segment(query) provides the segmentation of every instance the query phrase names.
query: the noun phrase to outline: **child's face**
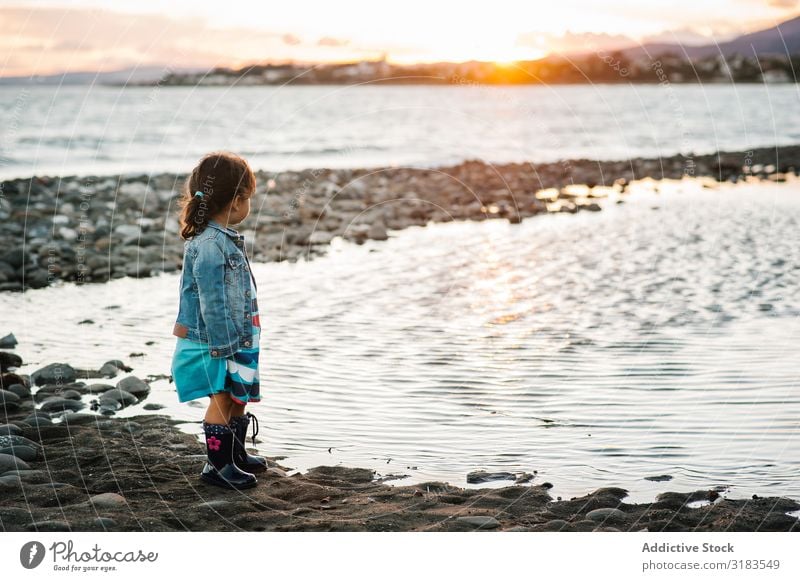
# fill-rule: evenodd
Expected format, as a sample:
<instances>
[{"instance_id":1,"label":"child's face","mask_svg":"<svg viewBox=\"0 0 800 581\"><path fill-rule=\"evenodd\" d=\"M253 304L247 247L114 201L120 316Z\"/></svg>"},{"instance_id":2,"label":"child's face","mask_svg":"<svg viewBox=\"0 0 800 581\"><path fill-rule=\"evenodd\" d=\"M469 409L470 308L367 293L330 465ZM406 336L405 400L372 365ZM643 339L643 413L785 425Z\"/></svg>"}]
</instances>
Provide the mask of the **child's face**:
<instances>
[{"instance_id":1,"label":"child's face","mask_svg":"<svg viewBox=\"0 0 800 581\"><path fill-rule=\"evenodd\" d=\"M239 224L250 214L250 195L246 196L242 195L235 196L230 205L228 212L226 212L228 224Z\"/></svg>"}]
</instances>

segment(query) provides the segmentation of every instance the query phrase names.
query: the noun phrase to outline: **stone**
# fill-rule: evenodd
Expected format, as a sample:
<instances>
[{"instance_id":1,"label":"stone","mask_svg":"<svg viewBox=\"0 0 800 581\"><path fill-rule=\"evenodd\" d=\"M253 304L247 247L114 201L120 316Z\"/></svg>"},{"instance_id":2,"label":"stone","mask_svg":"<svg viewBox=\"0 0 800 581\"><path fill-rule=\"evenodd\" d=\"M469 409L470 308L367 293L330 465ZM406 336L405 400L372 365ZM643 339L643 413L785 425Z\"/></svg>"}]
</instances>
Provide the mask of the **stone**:
<instances>
[{"instance_id":1,"label":"stone","mask_svg":"<svg viewBox=\"0 0 800 581\"><path fill-rule=\"evenodd\" d=\"M467 474L467 483L482 483L500 480L516 480L516 475L509 472L498 472L474 471Z\"/></svg>"},{"instance_id":2,"label":"stone","mask_svg":"<svg viewBox=\"0 0 800 581\"><path fill-rule=\"evenodd\" d=\"M9 334L1 338L0 339L0 348L5 349L13 349L18 343L13 333L9 333Z\"/></svg>"},{"instance_id":3,"label":"stone","mask_svg":"<svg viewBox=\"0 0 800 581\"><path fill-rule=\"evenodd\" d=\"M462 516L455 519L457 522L466 524L477 529L491 529L498 528L500 525L499 521L493 517L487 516Z\"/></svg>"},{"instance_id":4,"label":"stone","mask_svg":"<svg viewBox=\"0 0 800 581\"><path fill-rule=\"evenodd\" d=\"M75 381L77 377L77 371L71 366L64 363L52 363L34 372L31 376L33 383L38 386L42 385L64 383L70 383Z\"/></svg>"},{"instance_id":5,"label":"stone","mask_svg":"<svg viewBox=\"0 0 800 581\"><path fill-rule=\"evenodd\" d=\"M0 427L0 435L21 435L22 431L19 427L13 424L2 424Z\"/></svg>"},{"instance_id":6,"label":"stone","mask_svg":"<svg viewBox=\"0 0 800 581\"><path fill-rule=\"evenodd\" d=\"M98 517L92 521L94 525L107 530L115 528L118 525L114 519L107 517Z\"/></svg>"},{"instance_id":7,"label":"stone","mask_svg":"<svg viewBox=\"0 0 800 581\"><path fill-rule=\"evenodd\" d=\"M118 381L116 388L128 392L139 398L143 397L150 392L150 387L147 383L135 376L130 376Z\"/></svg>"},{"instance_id":8,"label":"stone","mask_svg":"<svg viewBox=\"0 0 800 581\"><path fill-rule=\"evenodd\" d=\"M87 413L79 413L66 413L61 419L61 424L70 425L82 425L95 422L99 418L95 414Z\"/></svg>"},{"instance_id":9,"label":"stone","mask_svg":"<svg viewBox=\"0 0 800 581\"><path fill-rule=\"evenodd\" d=\"M626 521L629 517L625 512L615 508L601 508L590 511L585 516L592 521L601 522L617 523Z\"/></svg>"},{"instance_id":10,"label":"stone","mask_svg":"<svg viewBox=\"0 0 800 581\"><path fill-rule=\"evenodd\" d=\"M102 493L90 497L89 502L90 503L97 508L113 509L114 508L122 508L127 506L127 500L121 495L116 493L112 493Z\"/></svg>"},{"instance_id":11,"label":"stone","mask_svg":"<svg viewBox=\"0 0 800 581\"><path fill-rule=\"evenodd\" d=\"M143 406L143 409L149 411L154 411L162 409L166 408L165 407L164 405L156 403L148 403Z\"/></svg>"},{"instance_id":12,"label":"stone","mask_svg":"<svg viewBox=\"0 0 800 581\"><path fill-rule=\"evenodd\" d=\"M34 522L26 526L26 530L40 532L72 532L69 524L63 521L51 520L47 520L41 521Z\"/></svg>"},{"instance_id":13,"label":"stone","mask_svg":"<svg viewBox=\"0 0 800 581\"><path fill-rule=\"evenodd\" d=\"M0 371L4 372L10 369L19 367L22 365L22 361L21 357L16 354L5 351L0 351Z\"/></svg>"},{"instance_id":14,"label":"stone","mask_svg":"<svg viewBox=\"0 0 800 581\"><path fill-rule=\"evenodd\" d=\"M12 384L5 389L23 399L28 399L31 395L31 391L25 386L21 384Z\"/></svg>"},{"instance_id":15,"label":"stone","mask_svg":"<svg viewBox=\"0 0 800 581\"><path fill-rule=\"evenodd\" d=\"M367 237L373 240L382 241L388 239L388 234L386 228L384 224L380 222L374 222L369 228L367 232Z\"/></svg>"},{"instance_id":16,"label":"stone","mask_svg":"<svg viewBox=\"0 0 800 581\"><path fill-rule=\"evenodd\" d=\"M8 411L16 410L19 406L21 401L20 397L12 392L0 389L0 408L4 408Z\"/></svg>"},{"instance_id":17,"label":"stone","mask_svg":"<svg viewBox=\"0 0 800 581\"><path fill-rule=\"evenodd\" d=\"M49 412L55 412L68 410L71 411L78 411L86 407L86 404L81 401L78 401L70 399L56 397L56 398L47 399L42 403L41 410Z\"/></svg>"},{"instance_id":18,"label":"stone","mask_svg":"<svg viewBox=\"0 0 800 581\"><path fill-rule=\"evenodd\" d=\"M0 475L10 470L28 470L30 468L26 462L15 456L8 454L4 454L0 453Z\"/></svg>"},{"instance_id":19,"label":"stone","mask_svg":"<svg viewBox=\"0 0 800 581\"><path fill-rule=\"evenodd\" d=\"M126 391L120 390L117 387L102 394L98 400L101 406L107 407L111 407L115 404L124 407L138 403L136 396Z\"/></svg>"},{"instance_id":20,"label":"stone","mask_svg":"<svg viewBox=\"0 0 800 581\"><path fill-rule=\"evenodd\" d=\"M114 389L114 386L109 384L92 384L87 387L87 393L92 394L104 393L109 390Z\"/></svg>"},{"instance_id":21,"label":"stone","mask_svg":"<svg viewBox=\"0 0 800 581\"><path fill-rule=\"evenodd\" d=\"M37 456L37 450L34 448L26 446L15 446L11 447L0 447L0 454L12 455L23 461L34 461Z\"/></svg>"}]
</instances>

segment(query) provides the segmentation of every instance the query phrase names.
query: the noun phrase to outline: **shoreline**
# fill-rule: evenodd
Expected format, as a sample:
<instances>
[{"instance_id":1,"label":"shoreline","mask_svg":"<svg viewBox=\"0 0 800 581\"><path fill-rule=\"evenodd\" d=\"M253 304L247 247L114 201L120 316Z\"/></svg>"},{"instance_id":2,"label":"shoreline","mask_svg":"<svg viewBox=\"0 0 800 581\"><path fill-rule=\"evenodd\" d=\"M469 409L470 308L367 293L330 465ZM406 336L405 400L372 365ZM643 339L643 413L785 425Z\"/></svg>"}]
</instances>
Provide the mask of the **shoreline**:
<instances>
[{"instance_id":1,"label":"shoreline","mask_svg":"<svg viewBox=\"0 0 800 581\"><path fill-rule=\"evenodd\" d=\"M687 493L663 492L651 503L627 504L625 488L604 487L568 500L553 500L550 482L532 483L533 475L501 488L464 488L437 481L405 486L385 484L373 470L346 466L319 466L288 476L281 457L269 457L269 471L259 474L257 487L236 493L205 484L198 479L205 457L204 444L175 426L186 423L163 415L113 416L117 408L146 405L149 384L131 375L117 381L116 375L132 370L120 361L109 361L98 370L75 369L64 363L53 363L29 375L14 373L23 361L12 350L0 351L1 380L0 411L0 529L7 531L466 531L483 530L520 531L800 531L800 519L786 513L800 510L800 502L784 497L725 498L713 489ZM88 403L101 414L84 412ZM14 349L13 336L3 347Z\"/></svg>"},{"instance_id":2,"label":"shoreline","mask_svg":"<svg viewBox=\"0 0 800 581\"><path fill-rule=\"evenodd\" d=\"M611 194L623 202L629 182L644 179L710 178L722 183L751 179L782 182L800 173L800 145L698 155L607 161L576 159L541 164L521 163L492 164L472 159L455 165L431 168L391 167L348 169L311 169L271 173L256 171L258 184L251 216L237 227L248 238L250 258L255 262L294 261L322 255L336 236L355 243L388 239L389 231L453 220L504 219L514 223L539 214L603 210L601 202ZM123 277L146 277L181 269L183 243L178 234L176 197L186 175L163 173L154 175L35 177L0 181L0 244L9 249L0 255L0 291L19 291L47 286L58 280L88 283Z\"/></svg>"}]
</instances>

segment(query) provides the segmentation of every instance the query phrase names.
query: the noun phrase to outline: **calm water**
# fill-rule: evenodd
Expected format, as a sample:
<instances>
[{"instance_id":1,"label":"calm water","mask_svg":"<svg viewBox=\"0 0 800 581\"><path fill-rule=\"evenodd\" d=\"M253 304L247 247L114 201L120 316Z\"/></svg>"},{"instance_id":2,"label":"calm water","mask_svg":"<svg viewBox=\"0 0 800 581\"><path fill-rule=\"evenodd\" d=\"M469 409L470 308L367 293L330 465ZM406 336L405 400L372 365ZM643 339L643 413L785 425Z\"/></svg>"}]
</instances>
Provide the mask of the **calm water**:
<instances>
[{"instance_id":1,"label":"calm water","mask_svg":"<svg viewBox=\"0 0 800 581\"><path fill-rule=\"evenodd\" d=\"M389 241L358 246L337 243L329 256L306 263L254 264L265 328L262 373L264 400L252 408L261 420L262 453L289 456L283 463L296 469L339 463L411 476L400 483L441 480L463 486L470 470L538 471L536 482L553 482L553 494L569 498L607 484L628 488L634 501L651 500L657 492L730 485L730 496L785 495L800 499L798 427L800 415L797 362L800 303L800 199L797 182L779 185L743 185L704 190L697 182L671 183L655 191L644 182L624 205L607 202L604 212L535 217L515 226L503 221L434 225L395 233ZM56 360L95 367L114 357L131 362L137 375L168 373L174 338L170 335L177 307L177 275L122 280L79 288L71 285L0 296L5 328L16 333L28 372ZM160 380L149 398L190 423L201 419L205 403L179 405L169 382ZM671 474L672 482L647 482L642 477ZM186 430L199 434L199 424L186 423ZM122 415L142 413L135 407ZM77 324L90 317L96 324Z\"/></svg>"},{"instance_id":2,"label":"calm water","mask_svg":"<svg viewBox=\"0 0 800 581\"><path fill-rule=\"evenodd\" d=\"M143 173L165 171L188 172L202 154L214 149L230 149L246 155L257 168L276 171L310 167L355 167L397 165L434 166L474 158L495 162L532 160L539 162L568 158L612 159L735 150L800 142L800 88L795 85L713 85L627 86L618 85L501 87L359 86L219 88L0 87L0 177L26 177L37 174L64 175L106 174L121 171Z\"/></svg>"}]
</instances>

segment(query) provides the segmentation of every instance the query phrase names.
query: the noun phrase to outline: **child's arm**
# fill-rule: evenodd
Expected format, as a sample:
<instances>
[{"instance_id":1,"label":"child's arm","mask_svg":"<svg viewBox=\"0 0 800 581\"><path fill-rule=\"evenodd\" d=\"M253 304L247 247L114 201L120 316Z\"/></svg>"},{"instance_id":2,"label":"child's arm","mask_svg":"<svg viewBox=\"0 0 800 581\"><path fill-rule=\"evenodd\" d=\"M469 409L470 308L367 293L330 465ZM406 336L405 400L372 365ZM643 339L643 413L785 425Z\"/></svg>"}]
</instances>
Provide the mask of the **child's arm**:
<instances>
[{"instance_id":1,"label":"child's arm","mask_svg":"<svg viewBox=\"0 0 800 581\"><path fill-rule=\"evenodd\" d=\"M208 345L210 356L214 358L222 358L230 356L239 349L238 334L234 325L229 307L226 303L224 288L225 282L225 258L222 247L213 239L209 239L198 246L193 272L198 290L201 315L205 324L208 337Z\"/></svg>"}]
</instances>

